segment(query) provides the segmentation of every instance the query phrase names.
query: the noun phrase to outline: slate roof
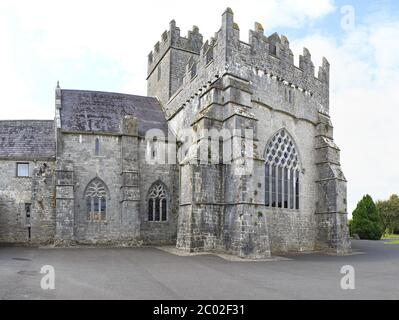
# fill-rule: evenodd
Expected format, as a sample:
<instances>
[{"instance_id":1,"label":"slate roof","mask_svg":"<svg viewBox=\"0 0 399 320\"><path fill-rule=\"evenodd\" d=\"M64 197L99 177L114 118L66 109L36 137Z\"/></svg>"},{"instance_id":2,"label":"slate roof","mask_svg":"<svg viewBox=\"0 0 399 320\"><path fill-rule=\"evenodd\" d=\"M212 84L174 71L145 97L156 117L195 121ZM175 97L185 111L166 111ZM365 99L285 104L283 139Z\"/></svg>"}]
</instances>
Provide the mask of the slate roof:
<instances>
[{"instance_id":1,"label":"slate roof","mask_svg":"<svg viewBox=\"0 0 399 320\"><path fill-rule=\"evenodd\" d=\"M120 127L121 121L125 115L132 115L139 119L139 134L144 136L148 129L158 128L162 130L166 135L168 132L168 125L160 105L156 98L116 93L92 91L72 90L61 90L61 109L60 113L61 123L61 127L63 131L79 131L102 132L116 133L120 132Z\"/></svg>"},{"instance_id":2,"label":"slate roof","mask_svg":"<svg viewBox=\"0 0 399 320\"><path fill-rule=\"evenodd\" d=\"M54 120L8 120L6 121L0 121L0 158L13 159L34 160L49 159L55 157L55 143Z\"/></svg>"}]
</instances>

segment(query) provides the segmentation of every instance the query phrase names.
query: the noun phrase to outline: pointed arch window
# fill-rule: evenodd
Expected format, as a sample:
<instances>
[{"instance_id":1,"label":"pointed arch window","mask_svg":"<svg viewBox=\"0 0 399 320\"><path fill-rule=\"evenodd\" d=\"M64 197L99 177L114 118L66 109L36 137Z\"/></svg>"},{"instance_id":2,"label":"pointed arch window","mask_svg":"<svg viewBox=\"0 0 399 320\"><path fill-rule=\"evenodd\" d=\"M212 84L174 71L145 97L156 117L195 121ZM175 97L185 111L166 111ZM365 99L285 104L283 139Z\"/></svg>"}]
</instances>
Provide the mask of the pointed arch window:
<instances>
[{"instance_id":1,"label":"pointed arch window","mask_svg":"<svg viewBox=\"0 0 399 320\"><path fill-rule=\"evenodd\" d=\"M283 129L276 133L270 141L267 146L265 158L266 159L265 168L265 206L270 207L299 210L300 206L299 179L299 170L300 170L298 153L295 145L292 139L286 130Z\"/></svg>"},{"instance_id":2,"label":"pointed arch window","mask_svg":"<svg viewBox=\"0 0 399 320\"><path fill-rule=\"evenodd\" d=\"M87 214L87 220L94 221L106 221L107 199L107 189L103 181L99 179L95 179L90 182L86 189L85 196L86 200Z\"/></svg>"},{"instance_id":3,"label":"pointed arch window","mask_svg":"<svg viewBox=\"0 0 399 320\"><path fill-rule=\"evenodd\" d=\"M164 184L160 182L156 182L150 189L148 195L148 221L155 222L164 222L168 220L168 203L167 198L168 200L166 188Z\"/></svg>"}]
</instances>

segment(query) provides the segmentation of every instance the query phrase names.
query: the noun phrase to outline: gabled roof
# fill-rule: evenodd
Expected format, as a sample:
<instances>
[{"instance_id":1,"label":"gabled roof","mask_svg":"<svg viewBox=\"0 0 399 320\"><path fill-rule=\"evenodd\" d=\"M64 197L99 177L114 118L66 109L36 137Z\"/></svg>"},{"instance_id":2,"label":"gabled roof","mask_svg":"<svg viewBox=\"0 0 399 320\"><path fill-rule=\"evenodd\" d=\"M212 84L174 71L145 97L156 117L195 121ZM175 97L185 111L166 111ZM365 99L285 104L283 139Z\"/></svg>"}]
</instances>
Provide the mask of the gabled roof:
<instances>
[{"instance_id":1,"label":"gabled roof","mask_svg":"<svg viewBox=\"0 0 399 320\"><path fill-rule=\"evenodd\" d=\"M0 121L0 158L4 159L5 158L27 160L32 160L49 159L55 157L55 141L54 120L8 120L6 121Z\"/></svg>"},{"instance_id":2,"label":"gabled roof","mask_svg":"<svg viewBox=\"0 0 399 320\"><path fill-rule=\"evenodd\" d=\"M161 129L167 136L168 130L168 125L160 105L156 98L116 93L91 91L73 90L61 90L61 109L60 113L61 125L62 131L78 131L120 133L121 121L125 115L132 115L139 119L139 134L144 136L148 129Z\"/></svg>"}]
</instances>

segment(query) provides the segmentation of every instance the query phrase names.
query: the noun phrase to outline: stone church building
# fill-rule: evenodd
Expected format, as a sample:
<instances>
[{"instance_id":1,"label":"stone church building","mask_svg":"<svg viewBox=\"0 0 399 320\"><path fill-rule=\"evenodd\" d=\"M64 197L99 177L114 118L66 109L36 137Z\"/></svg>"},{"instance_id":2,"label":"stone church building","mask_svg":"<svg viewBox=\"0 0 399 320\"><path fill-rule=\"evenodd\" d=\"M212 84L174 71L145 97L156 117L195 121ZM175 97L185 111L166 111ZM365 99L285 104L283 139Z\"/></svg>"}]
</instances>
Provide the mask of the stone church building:
<instances>
[{"instance_id":1,"label":"stone church building","mask_svg":"<svg viewBox=\"0 0 399 320\"><path fill-rule=\"evenodd\" d=\"M229 8L222 14L222 26L209 41L204 41L196 26L183 37L174 20L148 56L148 97L116 93L61 89L58 84L55 93L55 120L0 121L0 243L69 244L73 243L171 245L186 251L228 252L245 258L264 258L276 253L320 250L343 254L350 251L347 221L346 181L340 167L340 151L333 139L333 129L329 114L329 64L325 58L316 75L309 51L305 48L296 67L287 37L276 34L266 36L261 25L256 23L247 43L240 40L240 28L233 18L233 12ZM206 130L216 132L219 149L214 153ZM226 152L228 146L240 150L232 153ZM245 172L239 171L249 163L252 167ZM206 150L206 162L200 150ZM157 134L148 138L148 132Z\"/></svg>"}]
</instances>

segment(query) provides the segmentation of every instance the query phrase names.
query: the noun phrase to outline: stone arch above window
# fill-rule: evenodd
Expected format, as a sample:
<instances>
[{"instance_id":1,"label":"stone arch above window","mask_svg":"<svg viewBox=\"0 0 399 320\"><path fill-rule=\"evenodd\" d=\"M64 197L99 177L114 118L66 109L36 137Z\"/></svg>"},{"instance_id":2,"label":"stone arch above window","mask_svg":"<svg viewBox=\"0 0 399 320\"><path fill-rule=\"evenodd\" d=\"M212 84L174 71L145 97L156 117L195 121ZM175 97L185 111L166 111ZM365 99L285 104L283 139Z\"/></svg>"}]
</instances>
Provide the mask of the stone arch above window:
<instances>
[{"instance_id":1,"label":"stone arch above window","mask_svg":"<svg viewBox=\"0 0 399 320\"><path fill-rule=\"evenodd\" d=\"M148 200L148 221L153 222L166 222L168 219L168 194L166 186L160 181L154 183L149 190L147 198Z\"/></svg>"},{"instance_id":2,"label":"stone arch above window","mask_svg":"<svg viewBox=\"0 0 399 320\"><path fill-rule=\"evenodd\" d=\"M104 182L100 178L95 178L88 184L85 191L85 195L87 212L87 220L94 221L105 221L106 219L107 204L108 194L108 190Z\"/></svg>"},{"instance_id":3,"label":"stone arch above window","mask_svg":"<svg viewBox=\"0 0 399 320\"><path fill-rule=\"evenodd\" d=\"M293 140L286 130L287 129L281 129L273 136L267 144L265 154L265 206L270 207L299 210L300 205L300 192L299 188L300 166L300 161L297 147Z\"/></svg>"}]
</instances>

